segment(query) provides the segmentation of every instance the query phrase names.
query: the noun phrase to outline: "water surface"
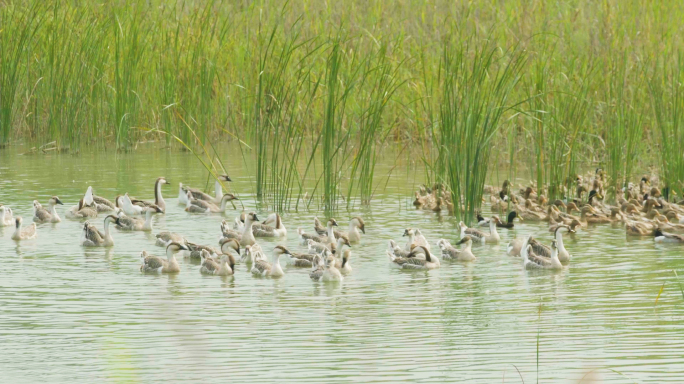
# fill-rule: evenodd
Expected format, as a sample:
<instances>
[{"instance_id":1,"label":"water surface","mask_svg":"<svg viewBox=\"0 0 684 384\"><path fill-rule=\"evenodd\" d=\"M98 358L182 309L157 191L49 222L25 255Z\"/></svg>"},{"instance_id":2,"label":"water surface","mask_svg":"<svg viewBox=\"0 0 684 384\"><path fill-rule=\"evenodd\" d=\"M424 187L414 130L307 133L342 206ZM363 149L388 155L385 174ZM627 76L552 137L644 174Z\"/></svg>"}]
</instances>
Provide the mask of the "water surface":
<instances>
[{"instance_id":1,"label":"water surface","mask_svg":"<svg viewBox=\"0 0 684 384\"><path fill-rule=\"evenodd\" d=\"M339 212L336 218L345 227L350 216L361 215L366 220L367 234L353 249L353 273L339 285L312 283L306 270L286 268L286 276L277 280L253 278L241 264L233 278L202 277L198 265L181 260L181 274L154 276L139 273L139 252L145 250L162 255L151 234L114 232L115 246L110 249L83 249L78 243L83 223L64 219L62 223L38 225L38 239L16 243L10 239L12 228L0 228L0 367L5 381L14 383L55 382L257 382L500 382L521 383L516 367L528 384L537 378L537 339L539 343L539 382L577 382L585 375L612 383L643 382L681 382L684 375L684 328L681 321L684 302L672 270L682 271L682 247L655 245L651 239L626 238L623 228L597 225L566 239L566 246L574 256L570 265L559 273L524 271L519 260L505 255L505 242L531 233L550 244L546 225L526 222L502 233L502 245L475 246L476 262L465 264L443 262L440 270L409 273L391 269L384 251L389 238L405 243L401 236L405 227L420 227L433 245L440 238L458 241L454 219L412 209L410 195L420 177L412 170L394 170L386 189L380 191L370 209ZM30 221L32 200L57 195L66 203L59 212L76 203L89 185L108 198L124 193L153 200L152 184L157 176L166 176L174 185L166 189L167 214L154 217L154 231L177 231L196 243L217 245L221 219L232 220L239 211L230 211L223 215L191 216L176 203L178 181L203 188L207 175L191 154L162 150L143 150L122 156L107 152L45 156L17 156L21 149L0 150L0 201ZM245 208L265 217L268 210L255 204L249 171L227 147L226 166ZM313 215L324 216L322 212L301 210L283 215L289 232L287 239L262 241L268 251L276 244L285 244L292 250L303 251L296 239L297 226L311 232ZM377 172L383 176L394 166L394 154L388 154ZM664 292L654 308L656 296L664 283ZM93 221L101 228L103 216Z\"/></svg>"}]
</instances>

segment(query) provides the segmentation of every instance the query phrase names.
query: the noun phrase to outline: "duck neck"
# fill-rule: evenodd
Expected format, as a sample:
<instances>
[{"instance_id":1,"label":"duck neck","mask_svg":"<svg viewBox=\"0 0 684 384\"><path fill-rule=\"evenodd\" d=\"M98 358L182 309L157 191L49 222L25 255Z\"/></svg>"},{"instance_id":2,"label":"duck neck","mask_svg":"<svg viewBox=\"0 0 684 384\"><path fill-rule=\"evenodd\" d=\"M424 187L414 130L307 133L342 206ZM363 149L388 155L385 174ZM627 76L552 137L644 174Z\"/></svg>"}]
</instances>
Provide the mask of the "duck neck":
<instances>
[{"instance_id":1,"label":"duck neck","mask_svg":"<svg viewBox=\"0 0 684 384\"><path fill-rule=\"evenodd\" d=\"M49 204L50 210L50 212L53 218L53 220L59 220L60 218L56 210L55 204Z\"/></svg>"},{"instance_id":2,"label":"duck neck","mask_svg":"<svg viewBox=\"0 0 684 384\"><path fill-rule=\"evenodd\" d=\"M332 224L328 224L328 236L331 243L333 243L335 242L335 238L333 226Z\"/></svg>"},{"instance_id":3,"label":"duck neck","mask_svg":"<svg viewBox=\"0 0 684 384\"><path fill-rule=\"evenodd\" d=\"M176 262L175 253L174 251L168 248L167 247L166 253L167 259L169 262L170 263L174 263Z\"/></svg>"},{"instance_id":4,"label":"duck neck","mask_svg":"<svg viewBox=\"0 0 684 384\"><path fill-rule=\"evenodd\" d=\"M152 210L150 209L148 209L147 213L146 211L145 221L143 225L143 229L147 230L151 230L152 228L151 217L152 219Z\"/></svg>"},{"instance_id":5,"label":"duck neck","mask_svg":"<svg viewBox=\"0 0 684 384\"><path fill-rule=\"evenodd\" d=\"M15 225L15 231L13 236L11 237L14 238L18 238L20 236L22 228L22 224L20 223L19 223Z\"/></svg>"},{"instance_id":6,"label":"duck neck","mask_svg":"<svg viewBox=\"0 0 684 384\"><path fill-rule=\"evenodd\" d=\"M279 262L280 255L278 254L274 256L274 259L272 269L274 271L278 271L276 272L282 273L282 268Z\"/></svg>"},{"instance_id":7,"label":"duck neck","mask_svg":"<svg viewBox=\"0 0 684 384\"><path fill-rule=\"evenodd\" d=\"M220 212L225 212L226 206L228 202L228 197L224 197L226 198L221 198Z\"/></svg>"},{"instance_id":8,"label":"duck neck","mask_svg":"<svg viewBox=\"0 0 684 384\"><path fill-rule=\"evenodd\" d=\"M497 226L495 220L490 219L489 225L490 229L490 233L494 238L498 237Z\"/></svg>"},{"instance_id":9,"label":"duck neck","mask_svg":"<svg viewBox=\"0 0 684 384\"><path fill-rule=\"evenodd\" d=\"M113 239L110 233L109 227L110 221L109 219L104 221L104 230L105 240L108 244L109 243L113 242Z\"/></svg>"},{"instance_id":10,"label":"duck neck","mask_svg":"<svg viewBox=\"0 0 684 384\"><path fill-rule=\"evenodd\" d=\"M563 242L563 238L562 234L560 230L557 230L556 232L556 236L555 236L557 244L557 251L555 252L564 252L565 250Z\"/></svg>"}]
</instances>

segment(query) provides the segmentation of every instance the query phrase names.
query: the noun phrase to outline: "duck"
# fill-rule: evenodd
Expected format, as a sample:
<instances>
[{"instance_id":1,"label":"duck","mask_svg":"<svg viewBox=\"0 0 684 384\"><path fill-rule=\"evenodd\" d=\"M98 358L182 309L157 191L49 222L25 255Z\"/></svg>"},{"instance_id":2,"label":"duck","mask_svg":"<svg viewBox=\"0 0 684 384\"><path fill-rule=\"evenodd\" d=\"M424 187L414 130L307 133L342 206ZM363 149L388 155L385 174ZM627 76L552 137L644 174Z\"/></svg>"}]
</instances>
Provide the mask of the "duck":
<instances>
[{"instance_id":1,"label":"duck","mask_svg":"<svg viewBox=\"0 0 684 384\"><path fill-rule=\"evenodd\" d=\"M626 234L632 236L654 236L655 232L655 225L648 223L629 220L625 220L625 226Z\"/></svg>"},{"instance_id":2,"label":"duck","mask_svg":"<svg viewBox=\"0 0 684 384\"><path fill-rule=\"evenodd\" d=\"M391 253L396 257L407 257L411 250L405 250L399 246L398 245L395 241L390 239L389 242L388 246L388 250L387 252Z\"/></svg>"},{"instance_id":3,"label":"duck","mask_svg":"<svg viewBox=\"0 0 684 384\"><path fill-rule=\"evenodd\" d=\"M0 205L0 227L11 226L15 224L15 221L13 217L13 213L10 207L2 205Z\"/></svg>"},{"instance_id":4,"label":"duck","mask_svg":"<svg viewBox=\"0 0 684 384\"><path fill-rule=\"evenodd\" d=\"M350 262L351 256L351 249L345 249L340 252L336 252L337 254L341 253L341 258L335 258L335 267L344 275L349 275L352 271L352 267Z\"/></svg>"},{"instance_id":5,"label":"duck","mask_svg":"<svg viewBox=\"0 0 684 384\"><path fill-rule=\"evenodd\" d=\"M283 223L280 214L274 213L269 215L265 221L261 223L254 223L252 227L253 229L253 235L256 237L282 237L287 235L287 231ZM274 226L269 225L273 222Z\"/></svg>"},{"instance_id":6,"label":"duck","mask_svg":"<svg viewBox=\"0 0 684 384\"><path fill-rule=\"evenodd\" d=\"M337 227L338 225L335 219L331 217L327 223L326 235L319 235L309 234L305 233L301 227L297 229L300 240L303 245L307 245L307 240L312 240L315 242L323 244L334 244L336 240L333 227Z\"/></svg>"},{"instance_id":7,"label":"duck","mask_svg":"<svg viewBox=\"0 0 684 384\"><path fill-rule=\"evenodd\" d=\"M221 254L219 262L211 258L209 252L205 250L202 250L201 255L200 254L202 262L201 261L200 273L205 275L224 276L234 275L235 260L232 254Z\"/></svg>"},{"instance_id":8,"label":"duck","mask_svg":"<svg viewBox=\"0 0 684 384\"><path fill-rule=\"evenodd\" d=\"M143 207L138 205L133 204L132 200L128 195L128 193L116 197L116 207L122 210L126 215L131 216L139 215L143 212Z\"/></svg>"},{"instance_id":9,"label":"duck","mask_svg":"<svg viewBox=\"0 0 684 384\"><path fill-rule=\"evenodd\" d=\"M121 210L119 213L116 228L120 230L127 231L141 231L148 232L152 231L152 215L155 213L160 213L162 212L159 207L150 207L145 209L145 220L138 218L126 216Z\"/></svg>"},{"instance_id":10,"label":"duck","mask_svg":"<svg viewBox=\"0 0 684 384\"><path fill-rule=\"evenodd\" d=\"M661 231L661 228L656 228L654 234L654 241L658 243L684 243L684 235L670 233Z\"/></svg>"},{"instance_id":11,"label":"duck","mask_svg":"<svg viewBox=\"0 0 684 384\"><path fill-rule=\"evenodd\" d=\"M562 269L562 265L558 257L558 251L556 247L556 243L555 239L552 243L552 252L550 257L546 257L538 255L533 252L530 244L528 243L523 250L522 254L523 258L523 265L525 269L542 269L557 270Z\"/></svg>"},{"instance_id":12,"label":"duck","mask_svg":"<svg viewBox=\"0 0 684 384\"><path fill-rule=\"evenodd\" d=\"M131 203L135 206L142 208L158 207L161 211L161 214L165 212L166 205L162 195L161 187L164 185L170 184L164 177L160 177L156 179L154 186L154 194L155 198L154 203L148 201L137 199L130 199ZM124 195L128 197L128 194ZM129 214L128 212L125 213Z\"/></svg>"},{"instance_id":13,"label":"duck","mask_svg":"<svg viewBox=\"0 0 684 384\"><path fill-rule=\"evenodd\" d=\"M241 262L245 262L252 265L254 261L261 260L265 260L266 258L261 247L258 243L254 243L254 244L246 246L244 254L241 257Z\"/></svg>"},{"instance_id":14,"label":"duck","mask_svg":"<svg viewBox=\"0 0 684 384\"><path fill-rule=\"evenodd\" d=\"M144 273L164 273L171 274L180 272L180 267L175 257L175 253L181 250L185 250L188 248L184 245L176 242L171 242L166 248L166 252L167 260L157 256L151 255L146 251L142 251L140 255L141 259L141 264L140 271Z\"/></svg>"},{"instance_id":15,"label":"duck","mask_svg":"<svg viewBox=\"0 0 684 384\"><path fill-rule=\"evenodd\" d=\"M96 208L92 205L86 205L85 199L80 199L78 205L74 207L69 211L67 212L66 217L74 219L90 219L98 217L98 212Z\"/></svg>"},{"instance_id":16,"label":"duck","mask_svg":"<svg viewBox=\"0 0 684 384\"><path fill-rule=\"evenodd\" d=\"M220 204L223 196L223 191L221 181L230 182L233 180L227 175L218 175L215 181L214 187L215 195L216 196L212 196L198 189L185 186L181 183L179 183L179 188L178 203L181 205L187 205L188 196L187 194L189 191L194 199L210 202L216 204Z\"/></svg>"},{"instance_id":17,"label":"duck","mask_svg":"<svg viewBox=\"0 0 684 384\"><path fill-rule=\"evenodd\" d=\"M191 213L224 213L226 210L226 206L228 202L235 200L239 200L236 196L230 193L224 194L219 205L214 204L213 202L209 202L202 200L195 199L192 197L190 192L187 193L188 198L186 206L185 211Z\"/></svg>"},{"instance_id":18,"label":"duck","mask_svg":"<svg viewBox=\"0 0 684 384\"><path fill-rule=\"evenodd\" d=\"M315 255L312 261L312 269L310 273L309 272L309 277L314 281L320 281L321 277L322 277L325 270L323 259L320 255ZM325 255L326 259L329 253Z\"/></svg>"},{"instance_id":19,"label":"duck","mask_svg":"<svg viewBox=\"0 0 684 384\"><path fill-rule=\"evenodd\" d=\"M256 276L277 278L283 276L284 272L279 262L280 256L283 255L289 255L291 254L289 250L283 246L279 245L274 248L273 254L274 256L273 264L263 259L259 260L253 260L252 266L251 273Z\"/></svg>"},{"instance_id":20,"label":"duck","mask_svg":"<svg viewBox=\"0 0 684 384\"><path fill-rule=\"evenodd\" d=\"M402 236L408 236L408 241L404 249L410 252L413 248L413 246L421 246L430 251L430 246L426 239L422 234L419 229L407 228L404 232Z\"/></svg>"},{"instance_id":21,"label":"duck","mask_svg":"<svg viewBox=\"0 0 684 384\"><path fill-rule=\"evenodd\" d=\"M476 258L472 252L472 238L467 235L461 239L457 245L464 244L466 246L462 249L458 249L452 246L448 240L442 239L438 240L437 245L441 249L442 255L442 259L447 260L463 261L466 262L471 261L475 261Z\"/></svg>"},{"instance_id":22,"label":"duck","mask_svg":"<svg viewBox=\"0 0 684 384\"><path fill-rule=\"evenodd\" d=\"M329 251L334 254L338 251L341 251L343 246L351 247L350 242L345 238L341 237L338 238L336 243L329 244L321 243L316 242L311 239L307 240L307 246L309 254L322 254L325 250Z\"/></svg>"},{"instance_id":23,"label":"duck","mask_svg":"<svg viewBox=\"0 0 684 384\"><path fill-rule=\"evenodd\" d=\"M505 223L500 221L496 224L497 228L501 228L510 229L514 228L514 225L513 220L517 218L521 221L523 221L522 216L521 218L518 214L516 210L509 212L508 217L507 215L507 220Z\"/></svg>"},{"instance_id":24,"label":"duck","mask_svg":"<svg viewBox=\"0 0 684 384\"><path fill-rule=\"evenodd\" d=\"M463 221L459 222L459 225L461 229L461 238L465 237L466 235L470 235L473 241L477 241L483 244L486 243L498 243L500 240L500 236L496 230L498 222L500 224L500 219L496 216L492 216L489 223L490 233L488 234L484 232L477 229L472 228L468 228Z\"/></svg>"},{"instance_id":25,"label":"duck","mask_svg":"<svg viewBox=\"0 0 684 384\"><path fill-rule=\"evenodd\" d=\"M209 257L217 256L222 253L212 247L204 245L192 243L193 242L186 242L185 245L188 249L179 251L179 255L184 258L193 260L200 261L202 252L207 252Z\"/></svg>"},{"instance_id":26,"label":"duck","mask_svg":"<svg viewBox=\"0 0 684 384\"><path fill-rule=\"evenodd\" d=\"M510 256L521 256L521 253L524 242L524 240L518 239L517 238L510 241L507 246L507 254Z\"/></svg>"},{"instance_id":27,"label":"duck","mask_svg":"<svg viewBox=\"0 0 684 384\"><path fill-rule=\"evenodd\" d=\"M570 233L575 233L578 229L582 227L580 222L578 220L574 219L570 220L569 224L562 223L558 223L550 225L549 228L549 232L554 232L555 234L556 229L560 226L567 226L569 230Z\"/></svg>"},{"instance_id":28,"label":"duck","mask_svg":"<svg viewBox=\"0 0 684 384\"><path fill-rule=\"evenodd\" d=\"M395 255L387 251L390 261L390 265L399 269L416 270L426 270L435 269L440 267L439 259L432 257L429 250L422 246L416 246L408 255L406 258L393 256ZM424 259L416 257L420 253L426 257Z\"/></svg>"},{"instance_id":29,"label":"duck","mask_svg":"<svg viewBox=\"0 0 684 384\"><path fill-rule=\"evenodd\" d=\"M234 254L240 257L240 245L238 240L233 238L223 238L219 240L220 249L222 254Z\"/></svg>"},{"instance_id":30,"label":"duck","mask_svg":"<svg viewBox=\"0 0 684 384\"><path fill-rule=\"evenodd\" d=\"M60 199L56 196L52 196L48 202L49 209L43 208L41 204L35 199L33 203L34 207L34 212L33 221L37 223L58 223L62 221L58 214L55 208L55 205L63 205Z\"/></svg>"},{"instance_id":31,"label":"duck","mask_svg":"<svg viewBox=\"0 0 684 384\"><path fill-rule=\"evenodd\" d=\"M85 221L81 238L81 245L85 247L110 247L114 245L114 241L110 233L109 228L110 223L116 223L118 220L117 216L109 215L104 219L104 233L100 232L97 228L88 221Z\"/></svg>"},{"instance_id":32,"label":"duck","mask_svg":"<svg viewBox=\"0 0 684 384\"><path fill-rule=\"evenodd\" d=\"M291 253L290 255L286 255L286 265L294 267L303 268L310 268L314 265L314 261L318 256L320 259L320 255L316 253Z\"/></svg>"},{"instance_id":33,"label":"duck","mask_svg":"<svg viewBox=\"0 0 684 384\"><path fill-rule=\"evenodd\" d=\"M342 274L336 267L335 259L332 255L328 255L326 259L325 269L320 279L321 281L326 282L339 282L343 280Z\"/></svg>"},{"instance_id":34,"label":"duck","mask_svg":"<svg viewBox=\"0 0 684 384\"><path fill-rule=\"evenodd\" d=\"M186 244L187 240L180 234L166 231L158 233L155 237L157 238L155 243L157 246L166 248L170 243L175 242L182 244Z\"/></svg>"},{"instance_id":35,"label":"duck","mask_svg":"<svg viewBox=\"0 0 684 384\"><path fill-rule=\"evenodd\" d=\"M35 222L25 228L22 228L22 224L23 220L22 217L17 216L14 220L15 220L15 232L12 234L11 239L16 241L23 240L33 239L37 237L36 223Z\"/></svg>"}]
</instances>

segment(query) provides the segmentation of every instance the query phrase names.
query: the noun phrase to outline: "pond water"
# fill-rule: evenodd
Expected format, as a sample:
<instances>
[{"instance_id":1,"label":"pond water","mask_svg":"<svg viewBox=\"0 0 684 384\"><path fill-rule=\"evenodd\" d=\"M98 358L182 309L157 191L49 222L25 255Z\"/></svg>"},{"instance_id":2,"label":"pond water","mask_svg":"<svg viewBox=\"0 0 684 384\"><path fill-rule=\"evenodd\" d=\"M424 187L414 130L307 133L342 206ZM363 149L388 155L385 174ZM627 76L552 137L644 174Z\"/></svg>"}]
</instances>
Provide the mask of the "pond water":
<instances>
[{"instance_id":1,"label":"pond water","mask_svg":"<svg viewBox=\"0 0 684 384\"><path fill-rule=\"evenodd\" d=\"M247 382L505 382L545 382L579 382L583 377L609 383L653 382L681 382L684 375L684 339L682 320L684 301L672 270L682 271L682 247L655 245L651 238L626 238L624 229L607 225L591 227L564 241L575 258L560 273L523 271L520 260L506 256L505 245L512 238L532 234L550 244L550 235L544 224L524 222L510 231L502 230L502 244L473 247L478 261L465 264L443 262L440 270L411 273L390 268L385 252L388 238L404 244L403 229L418 226L434 247L439 238L458 240L455 219L415 210L409 203L421 175L406 167L393 172L386 189L380 189L370 209L336 214L343 228L350 216L363 215L368 230L361 243L352 247L354 272L340 284L313 283L305 269L285 268L286 275L278 280L253 278L242 264L231 279L201 276L198 265L180 260L182 271L177 275L146 276L139 272L139 254L143 249L162 256L164 249L154 246L154 234L114 232L115 246L110 249L84 249L79 245L82 223L65 219L63 214L92 184L97 194L110 198L124 192L151 200L154 178L165 175L173 185L165 190L167 214L154 216L154 233L164 230L177 231L196 243L217 245L221 219L232 220L239 211L203 216L186 214L176 201L178 182L203 188L207 174L191 154L159 149L142 150L120 156L107 151L77 155L19 156L20 148L0 151L0 201L30 222L33 198L45 203L50 195L58 195L64 203L61 224L39 224L37 239L17 243L11 239L12 227L0 229L0 368L5 383L61 382ZM264 216L269 212L256 205L249 173L227 147L226 166L245 208ZM296 227L312 232L312 217L325 215L315 210L285 213L288 239L261 241L268 254L275 244L285 244L292 250L303 251L297 240ZM381 176L394 166L395 154L388 154L378 168ZM103 215L93 222L101 228ZM662 284L664 292L654 304Z\"/></svg>"}]
</instances>

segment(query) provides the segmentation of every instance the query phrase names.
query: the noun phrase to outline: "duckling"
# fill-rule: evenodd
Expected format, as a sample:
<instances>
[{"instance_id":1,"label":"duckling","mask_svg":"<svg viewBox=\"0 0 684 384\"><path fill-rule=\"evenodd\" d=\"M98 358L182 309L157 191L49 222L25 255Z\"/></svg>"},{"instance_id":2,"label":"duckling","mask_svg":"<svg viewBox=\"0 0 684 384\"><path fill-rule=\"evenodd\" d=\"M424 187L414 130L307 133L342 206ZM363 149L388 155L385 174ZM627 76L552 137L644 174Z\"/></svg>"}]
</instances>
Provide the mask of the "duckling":
<instances>
[{"instance_id":1,"label":"duckling","mask_svg":"<svg viewBox=\"0 0 684 384\"><path fill-rule=\"evenodd\" d=\"M320 279L321 281L326 282L335 282L342 281L343 277L340 271L336 268L335 263L335 258L331 255L327 256L325 269Z\"/></svg>"},{"instance_id":2,"label":"duckling","mask_svg":"<svg viewBox=\"0 0 684 384\"><path fill-rule=\"evenodd\" d=\"M157 234L156 237L156 244L157 246L166 248L170 243L175 242L181 244L186 244L187 240L181 235L177 233L174 233L165 231Z\"/></svg>"},{"instance_id":3,"label":"duckling","mask_svg":"<svg viewBox=\"0 0 684 384\"><path fill-rule=\"evenodd\" d=\"M86 221L84 224L81 240L81 245L85 247L110 247L114 245L114 241L110 233L109 228L109 223L116 223L118 220L117 216L109 215L104 219L104 233L100 232L95 226Z\"/></svg>"},{"instance_id":4,"label":"duckling","mask_svg":"<svg viewBox=\"0 0 684 384\"><path fill-rule=\"evenodd\" d=\"M402 269L417 270L426 270L435 269L440 267L439 259L432 257L428 249L422 246L416 246L409 254L406 258L394 256L391 252L387 252L389 257L391 266ZM426 257L423 259L416 257L420 253Z\"/></svg>"},{"instance_id":5,"label":"duckling","mask_svg":"<svg viewBox=\"0 0 684 384\"><path fill-rule=\"evenodd\" d=\"M292 254L283 246L278 245L274 249L274 259L273 263L263 260L253 260L252 266L251 273L256 276L268 277L277 278L285 275L280 265L279 260L280 256L284 254L288 255Z\"/></svg>"},{"instance_id":6,"label":"duckling","mask_svg":"<svg viewBox=\"0 0 684 384\"><path fill-rule=\"evenodd\" d=\"M281 237L287 235L287 231L283 223L280 214L275 213L268 216L266 220L262 224L256 223L253 224L253 235L256 237ZM269 225L269 223L276 224L273 226Z\"/></svg>"},{"instance_id":7,"label":"duckling","mask_svg":"<svg viewBox=\"0 0 684 384\"><path fill-rule=\"evenodd\" d=\"M186 246L172 241L166 248L166 253L167 259L165 260L157 256L151 255L146 251L142 251L140 255L141 259L141 264L140 271L144 273L180 273L180 267L175 257L175 253L181 250L187 250Z\"/></svg>"},{"instance_id":8,"label":"duckling","mask_svg":"<svg viewBox=\"0 0 684 384\"><path fill-rule=\"evenodd\" d=\"M130 199L132 205L142 208L158 207L161 211L161 214L165 212L166 205L162 195L161 187L170 183L163 177L160 177L156 179L154 186L154 194L155 198L154 203L148 201L137 199ZM143 213L141 208L140 213ZM124 195L128 197L128 194ZM125 212L128 214L130 212Z\"/></svg>"},{"instance_id":9,"label":"duckling","mask_svg":"<svg viewBox=\"0 0 684 384\"><path fill-rule=\"evenodd\" d=\"M230 254L224 254L220 256L220 262L217 262L210 257L210 253L203 249L200 256L202 260L200 271L201 274L219 276L228 276L234 274L235 261L234 257Z\"/></svg>"},{"instance_id":10,"label":"duckling","mask_svg":"<svg viewBox=\"0 0 684 384\"><path fill-rule=\"evenodd\" d=\"M14 220L12 211L10 207L2 205L0 205L0 227L9 226L14 225L15 224L15 220Z\"/></svg>"},{"instance_id":11,"label":"duckling","mask_svg":"<svg viewBox=\"0 0 684 384\"><path fill-rule=\"evenodd\" d=\"M312 261L312 269L310 273L309 272L309 277L314 281L320 281L321 277L322 277L325 270L323 259L320 255L315 255ZM327 253L324 257L327 257L331 254Z\"/></svg>"},{"instance_id":12,"label":"duckling","mask_svg":"<svg viewBox=\"0 0 684 384\"><path fill-rule=\"evenodd\" d=\"M141 231L148 232L152 231L152 220L151 220L153 213L160 213L162 212L159 207L150 207L145 209L145 218L144 220L137 218L126 216L122 210L119 214L117 222L117 229L125 231Z\"/></svg>"},{"instance_id":13,"label":"duckling","mask_svg":"<svg viewBox=\"0 0 684 384\"><path fill-rule=\"evenodd\" d=\"M440 239L437 244L440 248L442 252L442 259L446 260L467 261L473 261L477 259L472 252L472 238L469 236L465 236L456 244L465 244L465 247L462 249L458 249L452 246L448 241L444 239Z\"/></svg>"},{"instance_id":14,"label":"duckling","mask_svg":"<svg viewBox=\"0 0 684 384\"><path fill-rule=\"evenodd\" d=\"M48 202L49 210L42 207L39 202L34 200L34 214L33 221L37 223L58 223L62 221L58 214L55 208L55 205L63 205L60 199L56 196L52 196Z\"/></svg>"},{"instance_id":15,"label":"duckling","mask_svg":"<svg viewBox=\"0 0 684 384\"><path fill-rule=\"evenodd\" d=\"M660 228L656 228L654 234L654 241L660 243L666 242L669 243L684 243L684 235L675 234L666 232L663 232Z\"/></svg>"},{"instance_id":16,"label":"duckling","mask_svg":"<svg viewBox=\"0 0 684 384\"><path fill-rule=\"evenodd\" d=\"M33 239L37 236L36 226L35 222L25 228L22 228L23 219L19 216L15 218L15 232L11 235L12 240L17 240L15 241Z\"/></svg>"},{"instance_id":17,"label":"duckling","mask_svg":"<svg viewBox=\"0 0 684 384\"><path fill-rule=\"evenodd\" d=\"M215 195L216 196L212 196L198 189L185 186L181 183L179 183L179 190L178 201L180 205L186 205L188 198L187 193L190 191L192 198L205 201L216 204L220 204L223 197L224 196L221 181L231 182L232 181L229 176L225 175L219 175L215 181L214 187Z\"/></svg>"},{"instance_id":18,"label":"duckling","mask_svg":"<svg viewBox=\"0 0 684 384\"><path fill-rule=\"evenodd\" d=\"M429 244L425 238L422 234L419 229L407 228L402 236L408 236L408 241L404 249L407 251L411 251L414 246L421 246L429 250L430 250Z\"/></svg>"},{"instance_id":19,"label":"duckling","mask_svg":"<svg viewBox=\"0 0 684 384\"><path fill-rule=\"evenodd\" d=\"M556 247L555 239L552 243L552 252L550 257L546 257L538 255L533 252L531 247L529 243L525 247L522 252L523 260L523 264L525 269L551 269L555 270L562 269L562 265L558 257L558 251Z\"/></svg>"},{"instance_id":20,"label":"duckling","mask_svg":"<svg viewBox=\"0 0 684 384\"><path fill-rule=\"evenodd\" d=\"M488 234L481 231L473 228L469 228L461 221L459 225L461 229L461 238L465 237L466 235L470 235L473 241L477 241L483 243L498 243L500 240L500 236L497 231L497 223L500 223L500 219L496 216L491 216L489 227L491 232Z\"/></svg>"}]
</instances>

